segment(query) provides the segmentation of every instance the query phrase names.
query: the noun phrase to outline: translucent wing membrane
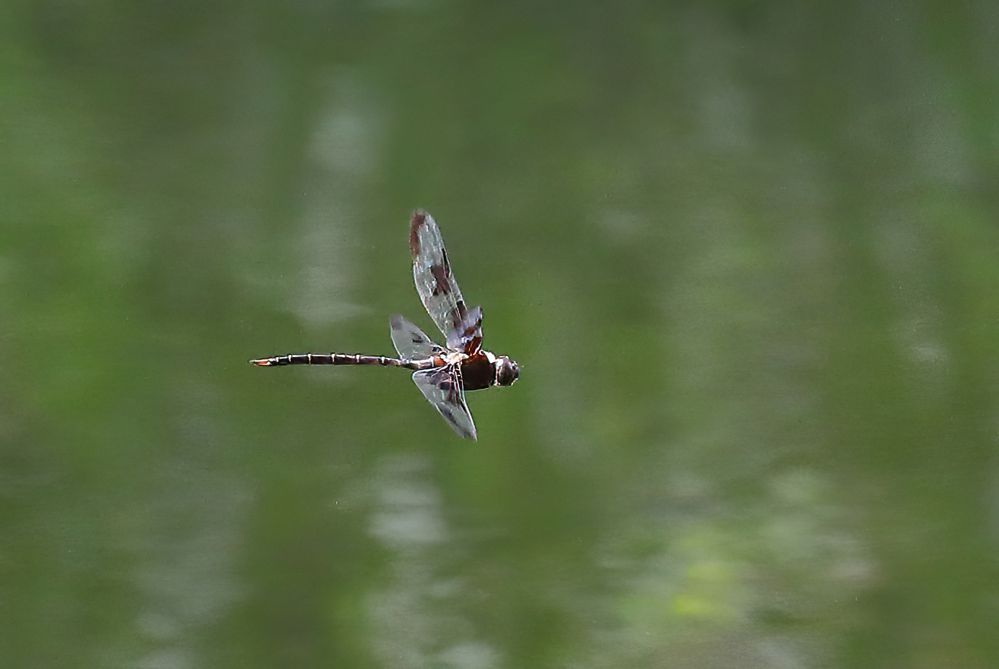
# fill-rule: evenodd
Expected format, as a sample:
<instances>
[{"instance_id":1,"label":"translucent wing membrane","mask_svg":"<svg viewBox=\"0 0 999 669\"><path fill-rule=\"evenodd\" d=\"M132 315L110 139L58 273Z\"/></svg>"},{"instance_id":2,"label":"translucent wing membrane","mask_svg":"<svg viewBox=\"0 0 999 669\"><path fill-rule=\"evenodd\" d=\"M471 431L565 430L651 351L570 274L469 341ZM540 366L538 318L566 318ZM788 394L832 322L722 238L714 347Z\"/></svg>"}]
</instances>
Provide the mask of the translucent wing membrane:
<instances>
[{"instance_id":1,"label":"translucent wing membrane","mask_svg":"<svg viewBox=\"0 0 999 669\"><path fill-rule=\"evenodd\" d=\"M413 381L425 397L437 410L454 431L461 437L476 440L476 431L472 417L465 402L460 370L456 364L447 366L418 371L413 374Z\"/></svg>"},{"instance_id":2,"label":"translucent wing membrane","mask_svg":"<svg viewBox=\"0 0 999 669\"><path fill-rule=\"evenodd\" d=\"M423 359L443 353L443 348L436 344L418 327L400 315L393 315L390 320L391 338L397 352L403 359Z\"/></svg>"},{"instance_id":3,"label":"translucent wing membrane","mask_svg":"<svg viewBox=\"0 0 999 669\"><path fill-rule=\"evenodd\" d=\"M442 333L450 340L454 337L460 339L460 332L468 314L466 306L450 266L440 230L431 215L423 211L416 211L411 218L410 231L410 249L413 262L413 270L414 282L421 300L428 313Z\"/></svg>"}]
</instances>

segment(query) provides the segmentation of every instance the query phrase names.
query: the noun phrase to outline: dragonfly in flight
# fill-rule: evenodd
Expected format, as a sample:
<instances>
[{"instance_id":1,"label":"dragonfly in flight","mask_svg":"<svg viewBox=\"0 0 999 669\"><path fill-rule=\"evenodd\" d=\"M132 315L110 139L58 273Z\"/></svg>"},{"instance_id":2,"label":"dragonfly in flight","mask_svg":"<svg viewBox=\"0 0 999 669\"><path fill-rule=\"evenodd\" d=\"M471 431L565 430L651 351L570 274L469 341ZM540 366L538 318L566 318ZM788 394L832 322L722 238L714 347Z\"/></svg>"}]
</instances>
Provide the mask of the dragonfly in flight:
<instances>
[{"instance_id":1,"label":"dragonfly in flight","mask_svg":"<svg viewBox=\"0 0 999 669\"><path fill-rule=\"evenodd\" d=\"M457 434L468 439L476 440L476 428L464 397L465 391L512 385L520 377L518 364L506 356L498 356L482 348L482 307L467 308L451 269L440 230L429 213L418 209L411 217L409 243L413 264L413 276L417 291L426 310L446 340L446 346L438 345L418 327L399 314L390 318L391 339L399 357L335 353L311 353L283 355L250 360L256 366L313 365L376 365L407 368L414 371L412 377L417 387Z\"/></svg>"}]
</instances>

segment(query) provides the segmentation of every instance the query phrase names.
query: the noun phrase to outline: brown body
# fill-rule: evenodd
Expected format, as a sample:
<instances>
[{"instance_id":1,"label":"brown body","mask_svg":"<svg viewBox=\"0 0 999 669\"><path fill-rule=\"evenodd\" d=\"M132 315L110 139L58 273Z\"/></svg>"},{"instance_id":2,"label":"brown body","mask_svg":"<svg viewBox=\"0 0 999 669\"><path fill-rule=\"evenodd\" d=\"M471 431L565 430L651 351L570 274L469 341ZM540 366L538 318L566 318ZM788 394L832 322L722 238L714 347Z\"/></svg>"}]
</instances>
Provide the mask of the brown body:
<instances>
[{"instance_id":1,"label":"brown body","mask_svg":"<svg viewBox=\"0 0 999 669\"><path fill-rule=\"evenodd\" d=\"M408 360L384 356L375 356L359 354L342 354L338 353L320 354L296 354L253 360L253 364L261 366L310 365L368 365L402 367L414 370L422 370L445 366L451 362L441 355L419 360ZM458 353L455 357L461 357L457 362L460 366L462 383L465 390L475 390L484 389L496 384L495 357L483 351L479 351L471 355Z\"/></svg>"}]
</instances>

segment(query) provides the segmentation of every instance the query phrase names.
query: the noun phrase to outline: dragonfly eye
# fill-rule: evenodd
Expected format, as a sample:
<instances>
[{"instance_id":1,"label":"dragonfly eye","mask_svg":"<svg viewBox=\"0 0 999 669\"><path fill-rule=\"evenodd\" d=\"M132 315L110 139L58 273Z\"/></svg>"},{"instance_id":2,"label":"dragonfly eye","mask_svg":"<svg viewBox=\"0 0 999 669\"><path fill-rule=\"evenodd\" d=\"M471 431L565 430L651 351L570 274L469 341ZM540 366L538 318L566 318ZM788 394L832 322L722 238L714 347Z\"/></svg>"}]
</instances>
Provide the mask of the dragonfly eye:
<instances>
[{"instance_id":1,"label":"dragonfly eye","mask_svg":"<svg viewBox=\"0 0 999 669\"><path fill-rule=\"evenodd\" d=\"M519 378L519 369L518 364L503 355L495 360L495 380L497 385L504 386L510 386Z\"/></svg>"}]
</instances>

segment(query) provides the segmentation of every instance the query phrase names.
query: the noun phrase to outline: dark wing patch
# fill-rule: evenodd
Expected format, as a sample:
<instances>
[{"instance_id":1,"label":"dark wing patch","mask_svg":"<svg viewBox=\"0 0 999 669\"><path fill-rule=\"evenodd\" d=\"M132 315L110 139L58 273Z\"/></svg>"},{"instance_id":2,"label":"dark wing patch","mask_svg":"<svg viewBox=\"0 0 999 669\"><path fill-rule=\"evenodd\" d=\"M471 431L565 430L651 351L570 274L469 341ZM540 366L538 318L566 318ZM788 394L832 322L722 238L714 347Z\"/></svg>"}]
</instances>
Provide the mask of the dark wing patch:
<instances>
[{"instance_id":1,"label":"dark wing patch","mask_svg":"<svg viewBox=\"0 0 999 669\"><path fill-rule=\"evenodd\" d=\"M410 244L411 257L416 258L420 253L421 248L419 239L420 229L426 224L427 213L421 210L417 210L412 214L411 221L409 246Z\"/></svg>"},{"instance_id":2,"label":"dark wing patch","mask_svg":"<svg viewBox=\"0 0 999 669\"><path fill-rule=\"evenodd\" d=\"M450 283L451 280L449 264L440 265L431 265L430 269L434 282L432 289L432 295L437 296L446 294L452 290ZM446 264L446 253L445 255L445 262Z\"/></svg>"},{"instance_id":3,"label":"dark wing patch","mask_svg":"<svg viewBox=\"0 0 999 669\"><path fill-rule=\"evenodd\" d=\"M453 331L460 330L467 315L467 309L451 268L439 228L430 214L420 210L412 215L410 227L410 249L413 262L413 270L414 282L422 303L442 334L450 339Z\"/></svg>"},{"instance_id":4,"label":"dark wing patch","mask_svg":"<svg viewBox=\"0 0 999 669\"><path fill-rule=\"evenodd\" d=\"M393 315L390 320L390 331L393 344L399 356L405 359L423 359L443 353L443 348L435 343L418 327L400 315Z\"/></svg>"},{"instance_id":5,"label":"dark wing patch","mask_svg":"<svg viewBox=\"0 0 999 669\"><path fill-rule=\"evenodd\" d=\"M414 382L424 396L437 410L454 431L461 437L473 440L478 439L472 417L465 401L459 365L441 367L414 372L412 377Z\"/></svg>"}]
</instances>

